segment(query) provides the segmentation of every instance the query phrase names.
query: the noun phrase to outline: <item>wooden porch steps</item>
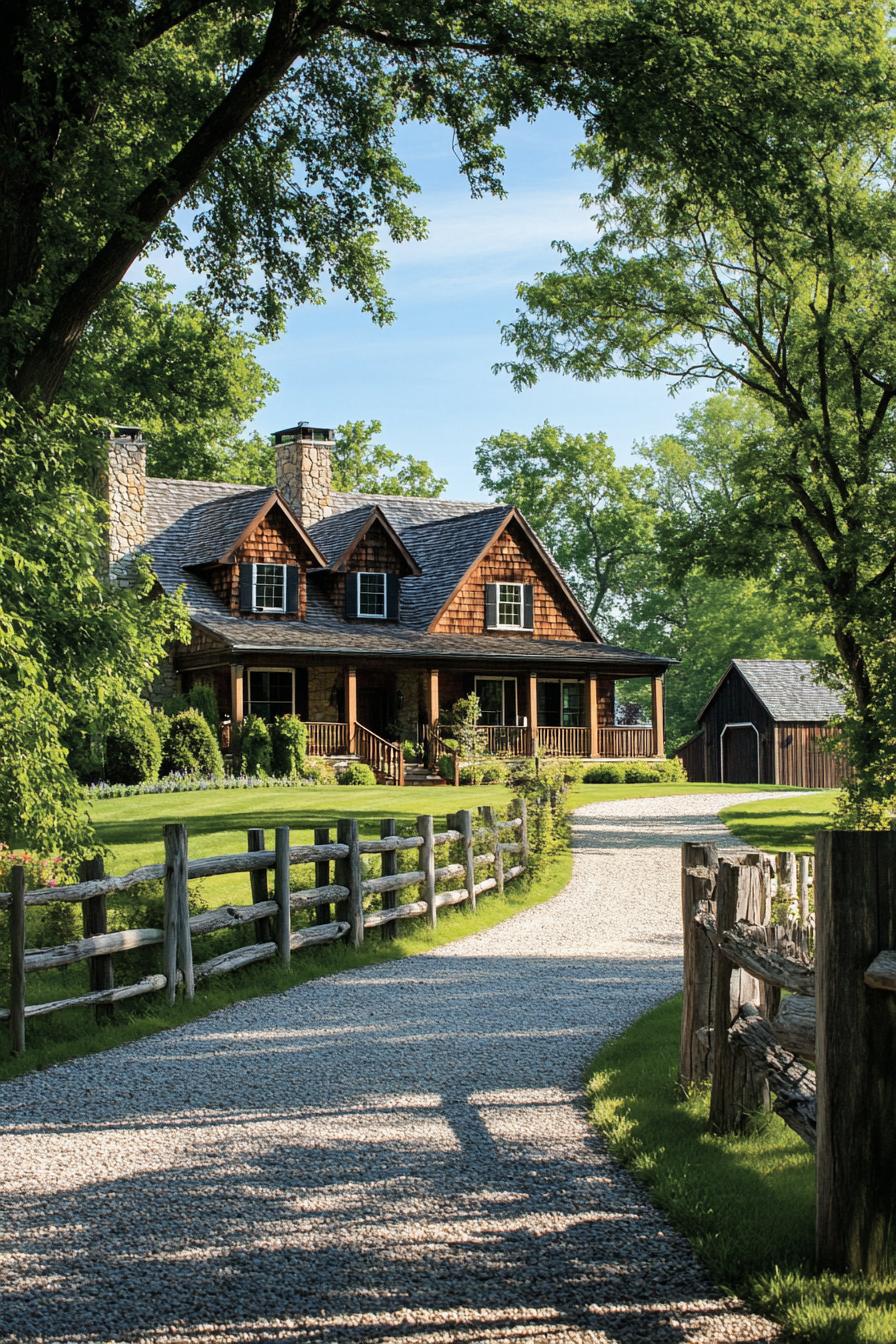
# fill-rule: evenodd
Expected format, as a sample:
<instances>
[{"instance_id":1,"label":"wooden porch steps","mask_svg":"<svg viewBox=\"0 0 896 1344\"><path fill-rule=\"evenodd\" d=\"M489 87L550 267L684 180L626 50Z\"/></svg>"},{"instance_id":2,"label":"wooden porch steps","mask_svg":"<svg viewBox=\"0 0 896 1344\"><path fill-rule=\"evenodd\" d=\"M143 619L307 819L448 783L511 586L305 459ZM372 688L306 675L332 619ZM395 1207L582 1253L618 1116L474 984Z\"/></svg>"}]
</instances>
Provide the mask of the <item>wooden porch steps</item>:
<instances>
[{"instance_id":1,"label":"wooden porch steps","mask_svg":"<svg viewBox=\"0 0 896 1344\"><path fill-rule=\"evenodd\" d=\"M426 765L406 763L404 771L404 781L406 786L445 786L446 782L439 774L430 770Z\"/></svg>"}]
</instances>

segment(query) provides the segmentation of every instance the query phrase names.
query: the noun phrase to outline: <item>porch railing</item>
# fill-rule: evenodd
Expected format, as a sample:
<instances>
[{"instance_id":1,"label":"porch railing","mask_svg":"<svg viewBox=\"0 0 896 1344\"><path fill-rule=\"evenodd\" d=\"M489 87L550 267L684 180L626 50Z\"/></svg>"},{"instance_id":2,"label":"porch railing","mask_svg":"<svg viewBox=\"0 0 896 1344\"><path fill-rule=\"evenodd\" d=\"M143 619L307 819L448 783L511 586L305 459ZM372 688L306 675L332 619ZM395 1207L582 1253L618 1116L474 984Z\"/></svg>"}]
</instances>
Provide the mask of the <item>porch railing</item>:
<instances>
[{"instance_id":1,"label":"porch railing","mask_svg":"<svg viewBox=\"0 0 896 1344\"><path fill-rule=\"evenodd\" d=\"M600 728L598 733L599 745L599 753L601 757L640 758L649 757L655 755L655 732L653 726L617 726Z\"/></svg>"},{"instance_id":2,"label":"porch railing","mask_svg":"<svg viewBox=\"0 0 896 1344\"><path fill-rule=\"evenodd\" d=\"M401 745L386 740L360 723L355 723L354 748L359 759L369 765L381 781L401 786L404 782L404 760Z\"/></svg>"},{"instance_id":3,"label":"porch railing","mask_svg":"<svg viewBox=\"0 0 896 1344\"><path fill-rule=\"evenodd\" d=\"M307 753L312 756L327 756L348 754L348 733L347 724L339 722L309 722L307 726L308 730L308 738Z\"/></svg>"},{"instance_id":4,"label":"porch railing","mask_svg":"<svg viewBox=\"0 0 896 1344\"><path fill-rule=\"evenodd\" d=\"M441 732L438 728L433 729L428 725L422 725L422 738L424 745L426 763L430 770L438 772L441 758L448 757L452 763L453 780L447 782L453 782L456 787L460 782L460 753L456 748L449 746Z\"/></svg>"},{"instance_id":5,"label":"porch railing","mask_svg":"<svg viewBox=\"0 0 896 1344\"><path fill-rule=\"evenodd\" d=\"M479 730L483 735L483 746L490 755L502 756L523 757L532 755L532 737L529 728L510 725L481 725Z\"/></svg>"},{"instance_id":6,"label":"porch railing","mask_svg":"<svg viewBox=\"0 0 896 1344\"><path fill-rule=\"evenodd\" d=\"M577 757L588 757L591 751L591 742L590 727L581 727L539 726L537 730L537 738L540 752L548 756Z\"/></svg>"}]
</instances>

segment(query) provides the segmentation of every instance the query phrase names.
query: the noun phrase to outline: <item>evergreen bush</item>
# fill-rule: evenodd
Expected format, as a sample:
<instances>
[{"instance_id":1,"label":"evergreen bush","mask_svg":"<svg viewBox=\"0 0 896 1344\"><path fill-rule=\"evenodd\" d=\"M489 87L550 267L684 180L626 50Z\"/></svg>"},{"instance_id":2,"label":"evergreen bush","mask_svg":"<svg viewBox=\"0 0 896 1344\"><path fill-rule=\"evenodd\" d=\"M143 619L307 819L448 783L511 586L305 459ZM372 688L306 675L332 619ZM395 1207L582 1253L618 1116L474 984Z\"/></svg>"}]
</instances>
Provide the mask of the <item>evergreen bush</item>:
<instances>
[{"instance_id":1,"label":"evergreen bush","mask_svg":"<svg viewBox=\"0 0 896 1344\"><path fill-rule=\"evenodd\" d=\"M376 778L372 769L363 762L352 762L337 774L337 781L338 785L355 786L368 786L376 784Z\"/></svg>"},{"instance_id":2,"label":"evergreen bush","mask_svg":"<svg viewBox=\"0 0 896 1344\"><path fill-rule=\"evenodd\" d=\"M217 735L220 723L217 698L213 687L206 683L200 683L193 686L187 694L185 708L195 708L203 715L213 732Z\"/></svg>"},{"instance_id":3,"label":"evergreen bush","mask_svg":"<svg viewBox=\"0 0 896 1344\"><path fill-rule=\"evenodd\" d=\"M296 715L287 715L276 718L271 728L272 760L273 773L280 776L299 777L304 774L307 751L308 733L307 725Z\"/></svg>"},{"instance_id":4,"label":"evergreen bush","mask_svg":"<svg viewBox=\"0 0 896 1344\"><path fill-rule=\"evenodd\" d=\"M266 721L256 715L249 714L244 720L239 733L239 746L240 768L243 774L264 777L272 772L272 743L270 730Z\"/></svg>"},{"instance_id":5,"label":"evergreen bush","mask_svg":"<svg viewBox=\"0 0 896 1344\"><path fill-rule=\"evenodd\" d=\"M616 784L625 782L625 767L620 764L609 762L590 766L585 769L583 776L583 782L587 784Z\"/></svg>"},{"instance_id":6,"label":"evergreen bush","mask_svg":"<svg viewBox=\"0 0 896 1344\"><path fill-rule=\"evenodd\" d=\"M129 697L118 704L110 717L105 736L103 777L110 783L135 784L156 781L162 762L162 746L153 716L148 706L137 697Z\"/></svg>"},{"instance_id":7,"label":"evergreen bush","mask_svg":"<svg viewBox=\"0 0 896 1344\"><path fill-rule=\"evenodd\" d=\"M625 767L625 782L633 784L656 783L662 781L662 776L657 763L642 761L630 762Z\"/></svg>"},{"instance_id":8,"label":"evergreen bush","mask_svg":"<svg viewBox=\"0 0 896 1344\"><path fill-rule=\"evenodd\" d=\"M174 715L169 723L162 771L167 774L176 773L205 775L219 777L224 774L223 759L214 734L206 720L196 708L189 708Z\"/></svg>"}]
</instances>

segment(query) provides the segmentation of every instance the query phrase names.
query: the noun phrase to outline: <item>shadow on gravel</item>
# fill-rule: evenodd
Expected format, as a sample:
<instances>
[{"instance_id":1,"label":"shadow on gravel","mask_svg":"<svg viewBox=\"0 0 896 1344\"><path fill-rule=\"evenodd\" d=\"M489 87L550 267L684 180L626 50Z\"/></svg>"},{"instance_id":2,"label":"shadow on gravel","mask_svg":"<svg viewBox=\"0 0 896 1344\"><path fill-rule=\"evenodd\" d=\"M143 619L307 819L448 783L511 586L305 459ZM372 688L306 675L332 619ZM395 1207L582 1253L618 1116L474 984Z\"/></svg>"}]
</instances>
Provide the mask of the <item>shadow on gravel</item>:
<instances>
[{"instance_id":1,"label":"shadow on gravel","mask_svg":"<svg viewBox=\"0 0 896 1344\"><path fill-rule=\"evenodd\" d=\"M587 1127L578 1096L581 1071L601 1041L677 987L679 960L454 956L417 959L313 983L110 1053L19 1080L0 1089L1 1170L25 1172L29 1193L5 1199L0 1246L5 1256L0 1338L12 1341L295 1341L639 1339L674 1344L690 1338L694 1308L680 1305L708 1294L689 1253L665 1228L634 1181L613 1165Z\"/></svg>"}]
</instances>

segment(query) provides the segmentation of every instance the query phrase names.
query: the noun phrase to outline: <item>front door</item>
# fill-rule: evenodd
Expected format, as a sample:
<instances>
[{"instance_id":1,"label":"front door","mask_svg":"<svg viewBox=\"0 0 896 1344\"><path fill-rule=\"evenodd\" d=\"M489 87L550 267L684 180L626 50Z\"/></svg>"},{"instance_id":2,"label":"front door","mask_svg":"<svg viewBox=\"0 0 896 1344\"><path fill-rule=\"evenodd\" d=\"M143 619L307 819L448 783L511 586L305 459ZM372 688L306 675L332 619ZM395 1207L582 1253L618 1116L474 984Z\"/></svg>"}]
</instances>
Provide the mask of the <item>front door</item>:
<instances>
[{"instance_id":1,"label":"front door","mask_svg":"<svg viewBox=\"0 0 896 1344\"><path fill-rule=\"evenodd\" d=\"M722 782L739 784L758 783L760 779L759 760L759 734L752 724L726 725L722 732L721 745Z\"/></svg>"},{"instance_id":2,"label":"front door","mask_svg":"<svg viewBox=\"0 0 896 1344\"><path fill-rule=\"evenodd\" d=\"M394 677L384 672L363 670L359 670L357 676L357 719L360 724L390 741L395 730L395 721L396 699Z\"/></svg>"}]
</instances>

